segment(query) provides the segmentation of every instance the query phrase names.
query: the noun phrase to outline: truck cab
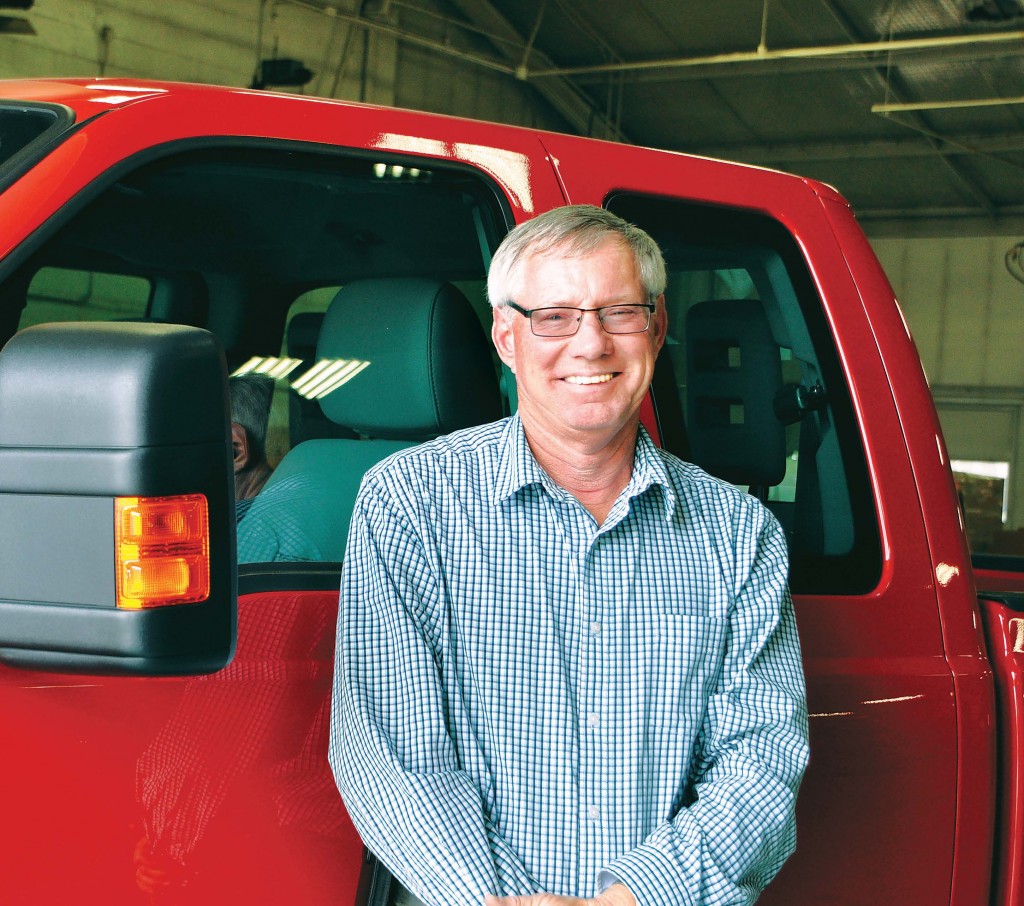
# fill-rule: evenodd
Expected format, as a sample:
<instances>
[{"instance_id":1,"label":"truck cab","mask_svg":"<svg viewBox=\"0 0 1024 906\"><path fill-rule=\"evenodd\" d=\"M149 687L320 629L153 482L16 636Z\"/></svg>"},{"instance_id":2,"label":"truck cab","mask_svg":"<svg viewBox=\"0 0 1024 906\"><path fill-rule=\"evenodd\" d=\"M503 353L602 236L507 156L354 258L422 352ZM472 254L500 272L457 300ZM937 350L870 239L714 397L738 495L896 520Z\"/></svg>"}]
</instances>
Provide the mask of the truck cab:
<instances>
[{"instance_id":1,"label":"truck cab","mask_svg":"<svg viewBox=\"0 0 1024 906\"><path fill-rule=\"evenodd\" d=\"M974 571L939 425L916 352L884 274L846 203L831 187L774 171L544 132L333 101L187 85L71 80L0 85L0 345L0 694L0 716L10 728L0 787L7 811L0 866L11 903L57 904L95 890L111 903L389 903L397 884L361 844L336 790L326 758L338 584L348 515L361 472L392 449L515 411L514 381L490 350L485 278L491 255L510 227L556 205L600 204L649 231L669 263L669 334L642 417L656 443L761 498L784 526L808 685L812 756L798 806L799 848L761 902L1016 904L1024 897L1021 677L1024 654L1024 585L1015 560ZM210 579L190 600L121 599L142 543L116 534L119 525L192 526L167 500L202 497L199 548L185 573ZM234 524L226 377L251 372L274 379L267 448L275 473L242 522ZM282 531L262 497L293 482L307 522ZM426 384L453 402L436 424L417 416L413 392ZM272 544L245 546L254 513L277 533ZM431 330L437 308L459 322L457 332ZM165 543L153 556L186 557Z\"/></svg>"}]
</instances>

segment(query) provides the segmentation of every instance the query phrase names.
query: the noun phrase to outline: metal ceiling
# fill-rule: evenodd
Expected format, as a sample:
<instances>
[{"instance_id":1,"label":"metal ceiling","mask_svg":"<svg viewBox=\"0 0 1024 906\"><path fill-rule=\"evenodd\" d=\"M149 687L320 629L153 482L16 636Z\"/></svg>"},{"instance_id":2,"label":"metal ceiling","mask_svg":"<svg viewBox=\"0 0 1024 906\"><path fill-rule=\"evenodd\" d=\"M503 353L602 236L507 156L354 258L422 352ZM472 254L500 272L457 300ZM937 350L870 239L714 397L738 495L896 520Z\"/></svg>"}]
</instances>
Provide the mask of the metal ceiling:
<instances>
[{"instance_id":1,"label":"metal ceiling","mask_svg":"<svg viewBox=\"0 0 1024 906\"><path fill-rule=\"evenodd\" d=\"M364 0L350 18L477 66L502 71L531 85L573 131L779 168L821 179L838 187L866 220L981 217L1002 224L1024 220L1024 0L631 0L443 0L443 13L426 0ZM307 5L334 6L326 0L308 0Z\"/></svg>"}]
</instances>

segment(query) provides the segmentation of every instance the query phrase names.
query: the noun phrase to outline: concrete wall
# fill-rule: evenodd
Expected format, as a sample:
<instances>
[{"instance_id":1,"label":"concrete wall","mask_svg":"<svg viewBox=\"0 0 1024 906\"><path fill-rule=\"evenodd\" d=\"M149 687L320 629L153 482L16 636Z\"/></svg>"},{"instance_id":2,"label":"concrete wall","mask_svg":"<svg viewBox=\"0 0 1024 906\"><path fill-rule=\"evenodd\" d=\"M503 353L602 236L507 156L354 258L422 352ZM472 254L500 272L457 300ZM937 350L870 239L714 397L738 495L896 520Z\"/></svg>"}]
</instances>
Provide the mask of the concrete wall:
<instances>
[{"instance_id":1,"label":"concrete wall","mask_svg":"<svg viewBox=\"0 0 1024 906\"><path fill-rule=\"evenodd\" d=\"M1014 279L1004 265L1004 254L1021 239L1018 235L975 237L886 238L873 240L873 246L887 272L914 335L931 382L935 388L967 386L1024 390L1024 357L1021 353L1024 336L1024 285Z\"/></svg>"},{"instance_id":2,"label":"concrete wall","mask_svg":"<svg viewBox=\"0 0 1024 906\"><path fill-rule=\"evenodd\" d=\"M369 41L372 66L363 67L364 41L345 41L351 26L335 17L291 3L273 3L248 0L39 0L26 15L37 32L35 36L0 35L0 75L7 78L62 75L151 78L241 86L250 85L258 59L275 56L301 58L317 75L305 91L327 94L333 86L336 96L391 103L394 88L395 40L374 33ZM370 74L364 85L364 70Z\"/></svg>"},{"instance_id":3,"label":"concrete wall","mask_svg":"<svg viewBox=\"0 0 1024 906\"><path fill-rule=\"evenodd\" d=\"M323 10L298 0L40 0L24 15L38 32L35 36L0 35L0 78L61 76L149 78L240 86L250 86L259 58L299 58L315 75L299 92L564 130L567 123L531 88L499 73L399 40L386 32L412 13L397 5L386 14L367 15L362 24L354 24L358 0L335 0L333 9ZM409 28L442 44L453 42L452 29L439 14L437 18L419 14ZM484 50L483 39L456 32L454 46Z\"/></svg>"},{"instance_id":4,"label":"concrete wall","mask_svg":"<svg viewBox=\"0 0 1024 906\"><path fill-rule=\"evenodd\" d=\"M1009 462L1009 529L1024 528L1024 285L1013 278L1003 264L1007 251L1022 239L1020 235L953 236L935 235L921 238L876 238L871 241L892 283L919 350L930 381L951 456L956 459Z\"/></svg>"}]
</instances>

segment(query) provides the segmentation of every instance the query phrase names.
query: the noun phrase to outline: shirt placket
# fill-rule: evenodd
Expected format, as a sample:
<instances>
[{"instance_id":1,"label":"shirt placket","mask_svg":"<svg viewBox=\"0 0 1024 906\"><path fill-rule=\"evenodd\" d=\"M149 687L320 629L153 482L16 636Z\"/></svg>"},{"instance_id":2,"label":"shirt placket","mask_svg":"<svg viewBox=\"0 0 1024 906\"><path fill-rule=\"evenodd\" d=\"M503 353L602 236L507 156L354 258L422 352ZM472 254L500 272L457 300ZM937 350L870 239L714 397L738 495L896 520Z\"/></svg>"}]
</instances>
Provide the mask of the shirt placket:
<instances>
[{"instance_id":1,"label":"shirt placket","mask_svg":"<svg viewBox=\"0 0 1024 906\"><path fill-rule=\"evenodd\" d=\"M608 857L609 843L621 836L616 806L618 779L613 774L620 770L634 770L633 753L613 749L623 716L616 714L617 699L633 681L620 673L630 668L623 662L622 634L630 634L621 624L632 585L637 552L631 532L622 533L621 523L629 518L631 494L625 492L601 527L575 498L559 490L549 489L559 531L562 535L570 566L562 641L577 652L572 698L575 703L577 727L577 862L571 866L569 888L587 896L595 894L598 872Z\"/></svg>"},{"instance_id":2,"label":"shirt placket","mask_svg":"<svg viewBox=\"0 0 1024 906\"><path fill-rule=\"evenodd\" d=\"M600 850L605 803L600 781L603 745L601 687L601 640L605 631L599 589L595 581L595 547L599 533L593 521L577 504L574 521L578 529L578 542L575 549L578 572L577 595L577 611L581 644L577 682L577 692L580 748L579 783L579 798L581 845L579 851L583 860ZM579 883L587 885L594 876L594 866L581 863Z\"/></svg>"},{"instance_id":3,"label":"shirt placket","mask_svg":"<svg viewBox=\"0 0 1024 906\"><path fill-rule=\"evenodd\" d=\"M623 779L618 772L635 770L634 752L623 746L624 712L633 682L628 652L624 649L631 630L623 623L631 596L637 552L635 535L622 527L629 519L629 497L625 492L600 530L592 525L580 555L580 611L584 621L580 685L581 743L580 792L585 813L580 822L585 829L587 862L580 865L583 885L595 884L599 870L610 855L609 850L621 836L622 804L619 800Z\"/></svg>"}]
</instances>

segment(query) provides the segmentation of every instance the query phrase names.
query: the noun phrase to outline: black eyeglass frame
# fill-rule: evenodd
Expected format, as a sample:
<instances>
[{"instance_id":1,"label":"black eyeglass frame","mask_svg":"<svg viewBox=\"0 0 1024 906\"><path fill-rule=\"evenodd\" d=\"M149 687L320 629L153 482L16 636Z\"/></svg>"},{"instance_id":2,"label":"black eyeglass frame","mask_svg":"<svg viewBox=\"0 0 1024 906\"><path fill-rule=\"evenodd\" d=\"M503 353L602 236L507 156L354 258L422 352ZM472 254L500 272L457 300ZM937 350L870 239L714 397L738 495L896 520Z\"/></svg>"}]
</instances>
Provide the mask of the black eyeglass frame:
<instances>
[{"instance_id":1,"label":"black eyeglass frame","mask_svg":"<svg viewBox=\"0 0 1024 906\"><path fill-rule=\"evenodd\" d=\"M583 320L583 314L587 312L595 312L602 329L610 335L632 335L647 332L650 328L652 317L656 310L655 296L651 294L648 303L628 303L612 304L595 308L575 308L571 306L549 306L527 309L510 300L506 301L506 306L514 310L528 319L530 323L532 333L536 336L543 338L566 338L574 336L578 333ZM561 334L541 334L537 332L532 314L551 310L570 311L579 312L581 316L577 319L575 329L569 333ZM648 311L647 324L641 330L621 331L615 332L608 329L605 324L603 312L609 309L625 307L643 308Z\"/></svg>"}]
</instances>

